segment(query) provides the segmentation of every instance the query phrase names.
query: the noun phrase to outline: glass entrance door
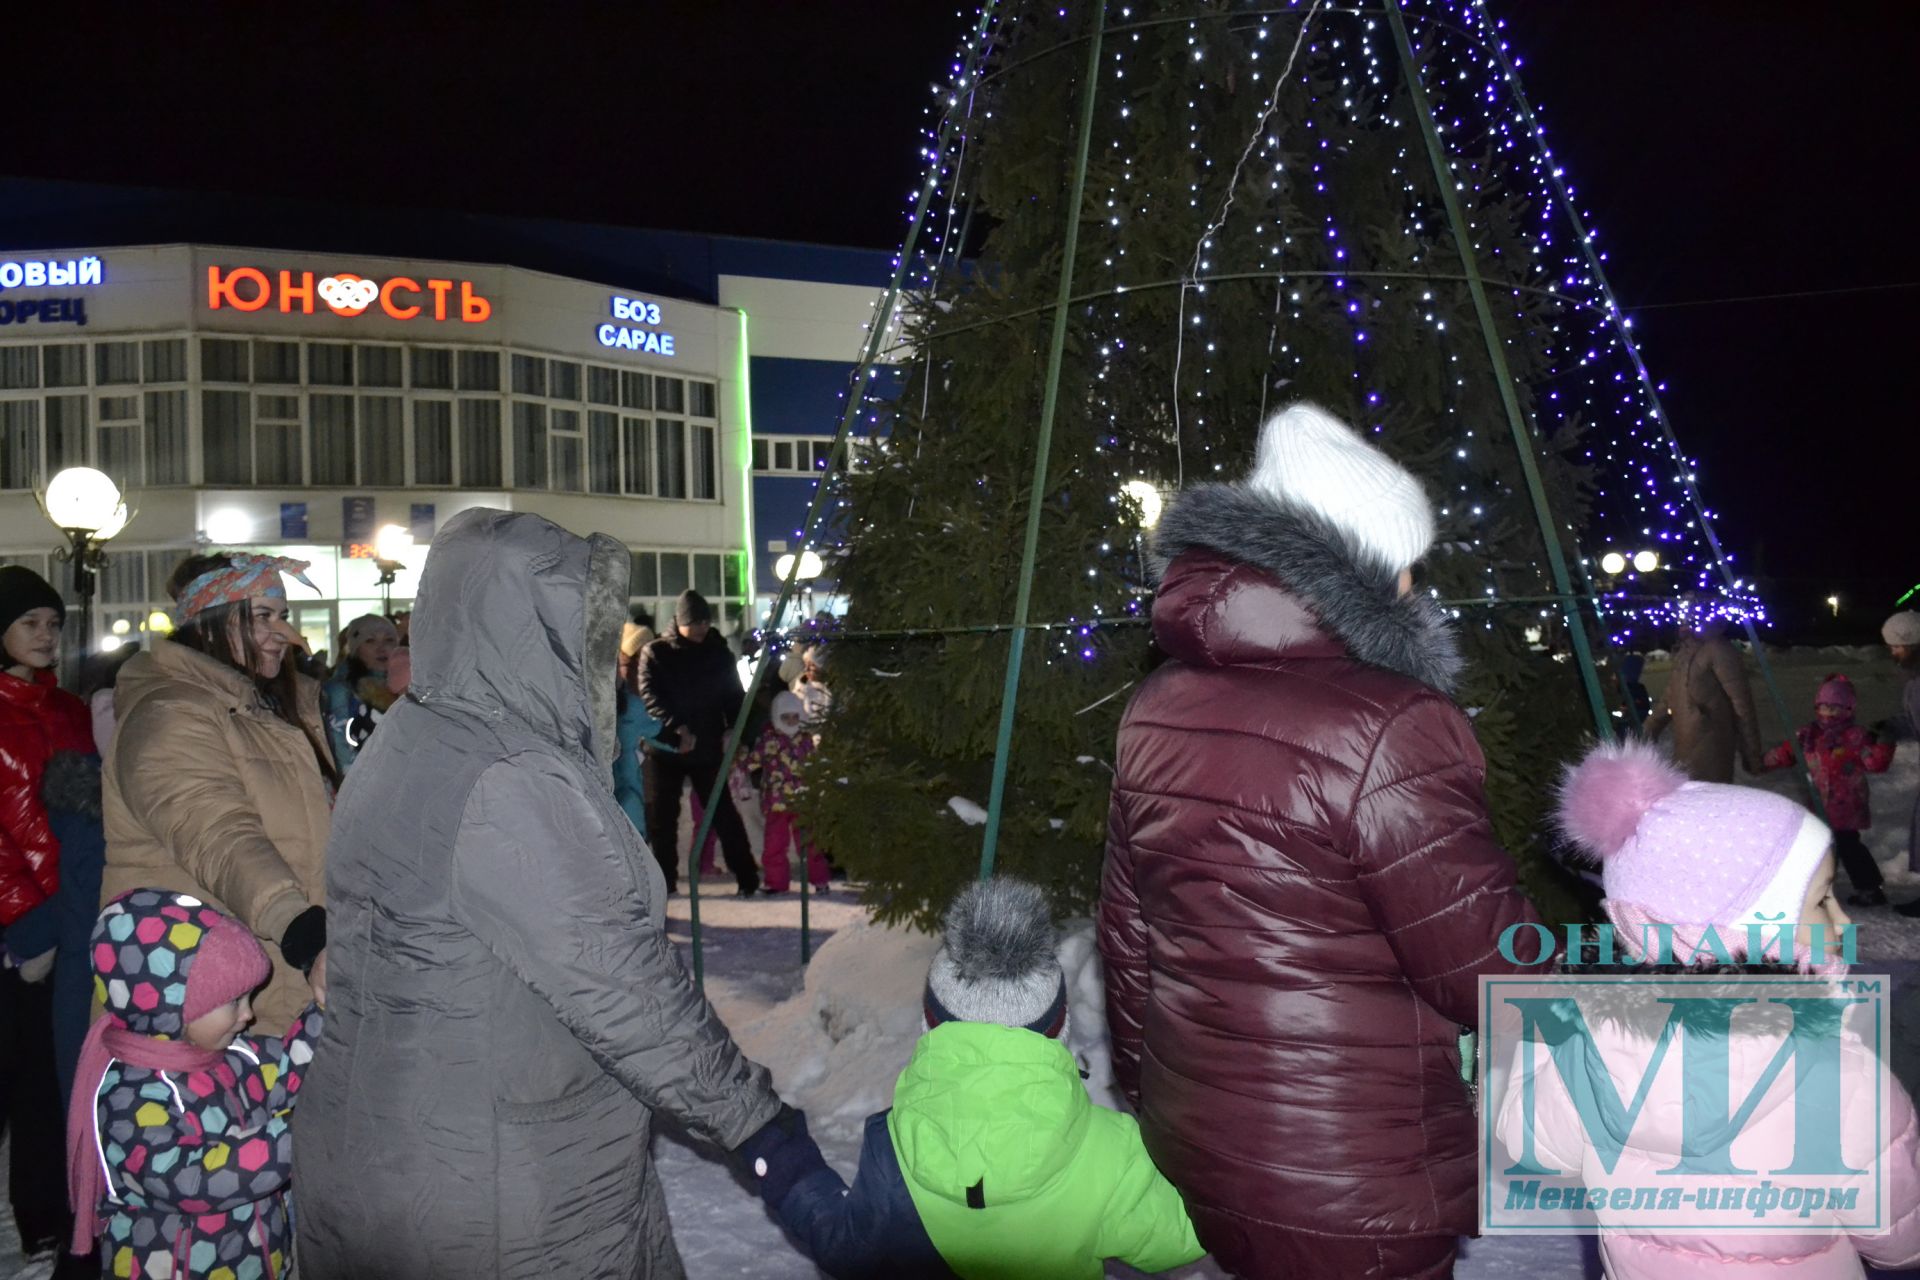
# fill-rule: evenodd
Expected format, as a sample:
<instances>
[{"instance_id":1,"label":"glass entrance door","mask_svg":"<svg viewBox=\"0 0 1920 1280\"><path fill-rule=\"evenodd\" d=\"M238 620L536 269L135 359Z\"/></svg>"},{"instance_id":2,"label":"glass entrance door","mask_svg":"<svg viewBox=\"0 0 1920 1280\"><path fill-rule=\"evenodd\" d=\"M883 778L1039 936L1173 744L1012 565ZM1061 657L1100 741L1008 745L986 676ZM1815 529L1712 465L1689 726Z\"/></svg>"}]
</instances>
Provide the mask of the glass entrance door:
<instances>
[{"instance_id":1,"label":"glass entrance door","mask_svg":"<svg viewBox=\"0 0 1920 1280\"><path fill-rule=\"evenodd\" d=\"M296 602L292 609L294 626L303 638L310 654L326 653L329 666L337 662L339 655L334 651L337 645L338 627L335 605L331 602Z\"/></svg>"}]
</instances>

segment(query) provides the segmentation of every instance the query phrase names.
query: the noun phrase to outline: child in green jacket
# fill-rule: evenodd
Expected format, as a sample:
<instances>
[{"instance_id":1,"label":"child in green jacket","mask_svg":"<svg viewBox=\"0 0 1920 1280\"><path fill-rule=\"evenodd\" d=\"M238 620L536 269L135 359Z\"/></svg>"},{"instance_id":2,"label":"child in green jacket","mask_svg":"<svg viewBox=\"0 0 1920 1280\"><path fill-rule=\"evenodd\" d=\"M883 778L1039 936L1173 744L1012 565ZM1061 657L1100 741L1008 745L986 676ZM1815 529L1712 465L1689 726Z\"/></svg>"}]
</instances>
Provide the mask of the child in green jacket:
<instances>
[{"instance_id":1,"label":"child in green jacket","mask_svg":"<svg viewBox=\"0 0 1920 1280\"><path fill-rule=\"evenodd\" d=\"M923 999L927 1030L896 1085L894 1107L868 1118L858 1173L851 1189L822 1159L799 1114L761 1134L739 1153L758 1178L761 1194L820 1267L838 1280L905 1276L970 1280L1099 1280L1110 1257L1151 1273L1186 1264L1203 1254L1178 1193L1151 1163L1133 1118L1092 1104L1062 1036L1067 1025L1067 996L1044 895L1037 886L1003 878L970 885L951 906Z\"/></svg>"}]
</instances>

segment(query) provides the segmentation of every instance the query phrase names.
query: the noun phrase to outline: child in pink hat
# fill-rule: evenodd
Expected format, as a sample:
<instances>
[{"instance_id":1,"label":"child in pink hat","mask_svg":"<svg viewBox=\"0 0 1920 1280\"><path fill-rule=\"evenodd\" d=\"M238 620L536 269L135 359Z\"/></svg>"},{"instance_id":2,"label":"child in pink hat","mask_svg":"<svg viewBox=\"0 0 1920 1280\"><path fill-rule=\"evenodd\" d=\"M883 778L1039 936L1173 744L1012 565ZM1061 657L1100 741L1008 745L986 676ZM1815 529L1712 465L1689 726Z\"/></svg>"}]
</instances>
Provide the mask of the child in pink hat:
<instances>
[{"instance_id":1,"label":"child in pink hat","mask_svg":"<svg viewBox=\"0 0 1920 1280\"><path fill-rule=\"evenodd\" d=\"M272 964L250 930L197 898L158 889L135 889L106 904L91 936L96 995L105 1006L82 1050L68 1117L68 1187L75 1218L72 1251L84 1255L98 1243L106 1275L190 1278L252 1276L265 1280L289 1276L293 1246L288 1203L292 1147L288 1121L321 1030L322 1014L311 1004L282 1039L246 1036L252 993L269 979Z\"/></svg>"},{"instance_id":2,"label":"child in pink hat","mask_svg":"<svg viewBox=\"0 0 1920 1280\"><path fill-rule=\"evenodd\" d=\"M1744 786L1692 782L1648 743L1600 746L1567 772L1560 796L1559 822L1570 840L1602 864L1608 914L1625 965L1569 965L1573 971L1615 974L1725 973L1726 967L1706 943L1711 929L1740 973L1845 973L1837 932L1849 919L1833 897L1834 860L1830 831L1813 815L1784 797ZM1862 1259L1893 1270L1920 1264L1920 1131L1911 1099L1860 1037L1845 1028L1838 1033L1847 1071L1871 1072L1887 1080L1891 1107L1876 1118L1874 1090L1847 1095L1840 1137L1850 1165L1877 1157L1890 1190L1886 1232L1848 1235L1833 1212L1815 1212L1801 1234L1712 1233L1668 1234L1642 1227L1608 1226L1608 1209L1599 1209L1601 1257L1609 1280L1747 1280L1791 1276L1796 1280L1858 1280ZM1670 1185L1689 1128L1683 1071L1651 1071L1671 1008L1651 1019L1629 1000L1613 1011L1596 1002L1588 1019L1593 1053L1574 1074L1576 1088L1603 1072L1623 1100L1651 1082L1622 1127L1622 1149L1611 1167L1602 1163L1560 1066L1537 1070L1530 1133L1521 1088L1508 1089L1495 1127L1511 1152L1530 1140L1597 1187ZM1772 1105L1749 1116L1733 1147L1741 1167L1782 1171L1795 1160L1798 1119L1793 1105ZM1781 1045L1782 1027L1763 1032L1743 1021L1726 1040L1733 1103L1758 1094ZM1793 966L1774 948L1781 922L1795 926ZM1748 925L1763 925L1766 953L1750 954ZM1651 951L1663 930L1672 931L1672 962ZM1817 924L1824 944L1812 955Z\"/></svg>"},{"instance_id":3,"label":"child in pink hat","mask_svg":"<svg viewBox=\"0 0 1920 1280\"><path fill-rule=\"evenodd\" d=\"M1860 835L1871 826L1869 775L1887 771L1895 752L1890 735L1883 737L1854 722L1856 695L1849 678L1838 673L1828 676L1815 695L1815 719L1798 730L1796 736L1832 831L1834 850L1854 889L1846 901L1851 906L1884 905L1883 875ZM1782 743L1764 756L1764 769L1789 768L1794 764L1793 744Z\"/></svg>"}]
</instances>

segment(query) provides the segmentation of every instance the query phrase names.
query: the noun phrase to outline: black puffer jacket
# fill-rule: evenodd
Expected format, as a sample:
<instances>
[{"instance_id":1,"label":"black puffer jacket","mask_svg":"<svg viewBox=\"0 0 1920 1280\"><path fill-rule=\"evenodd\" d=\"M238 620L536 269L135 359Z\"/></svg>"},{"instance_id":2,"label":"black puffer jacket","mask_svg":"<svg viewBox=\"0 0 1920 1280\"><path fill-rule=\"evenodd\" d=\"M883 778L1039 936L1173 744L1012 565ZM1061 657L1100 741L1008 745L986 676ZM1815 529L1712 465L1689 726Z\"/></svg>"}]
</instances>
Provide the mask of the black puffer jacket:
<instances>
[{"instance_id":1,"label":"black puffer jacket","mask_svg":"<svg viewBox=\"0 0 1920 1280\"><path fill-rule=\"evenodd\" d=\"M712 631L705 642L697 644L677 634L652 641L641 653L638 690L645 707L664 726L659 736L670 744L683 726L693 732L697 744L684 758L691 763L717 761L722 753L726 731L740 714L744 695L732 652Z\"/></svg>"}]
</instances>

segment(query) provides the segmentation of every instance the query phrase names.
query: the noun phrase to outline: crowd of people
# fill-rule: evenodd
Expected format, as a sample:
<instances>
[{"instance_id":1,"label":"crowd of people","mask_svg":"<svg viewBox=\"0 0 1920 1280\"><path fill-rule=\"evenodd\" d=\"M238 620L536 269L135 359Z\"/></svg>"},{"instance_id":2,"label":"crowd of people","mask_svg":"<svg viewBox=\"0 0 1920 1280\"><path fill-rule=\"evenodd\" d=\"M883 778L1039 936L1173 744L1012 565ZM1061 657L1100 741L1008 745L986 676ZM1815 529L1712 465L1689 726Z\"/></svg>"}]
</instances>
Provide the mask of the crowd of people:
<instances>
[{"instance_id":1,"label":"crowd of people","mask_svg":"<svg viewBox=\"0 0 1920 1280\"><path fill-rule=\"evenodd\" d=\"M798 651L751 704L707 600L684 592L662 634L628 610L626 548L528 515L474 508L440 531L411 615L353 619L325 681L310 676L286 599L304 564L257 555L195 555L174 572L175 630L96 676L87 702L56 686L62 598L28 569L0 567L0 923L11 1200L26 1248L58 1247L61 1276L183 1277L677 1276L683 1272L648 1143L657 1116L728 1154L800 1248L834 1277L1099 1277L1108 1258L1157 1272L1208 1254L1238 1277L1446 1277L1475 1221L1477 1115L1461 1038L1478 1024L1478 979L1581 958L1516 954L1501 941L1539 920L1492 828L1473 725L1451 695L1462 664L1445 612L1410 577L1436 537L1429 500L1413 476L1328 413L1296 404L1267 423L1247 477L1185 491L1160 521L1153 632L1165 661L1139 685L1120 728L1097 931L1115 1076L1129 1113L1096 1107L1064 1042L1070 1007L1045 893L1005 876L970 887L952 906L923 992L924 1033L846 1183L691 981L667 933L666 900L714 849L680 849L681 792L690 788L740 894L828 888L832 868L799 823L807 756L832 725L826 649ZM1859 908L1887 901L1865 843L1867 780L1920 721L1920 678L1887 726L1861 727L1852 682L1836 673L1791 742L1763 751L1738 651L1707 629L1683 642L1641 738L1574 761L1558 805L1564 835L1599 863L1607 913L1630 952L1649 924L1736 938L1756 917L1827 929L1848 920L1832 886L1843 866ZM1833 1278L1920 1262L1920 1156L1909 1101L1895 1089L1893 1220L1883 1234L1647 1237L1601 1227L1604 1265L1618 1277L1723 1274L1768 1263ZM1751 771L1806 760L1825 814L1734 781L1735 756ZM1897 613L1883 630L1894 660L1920 675L1920 614ZM1787 954L1740 954L1745 971L1792 970ZM758 861L742 805L764 824ZM739 777L719 774L738 738Z\"/></svg>"}]
</instances>

